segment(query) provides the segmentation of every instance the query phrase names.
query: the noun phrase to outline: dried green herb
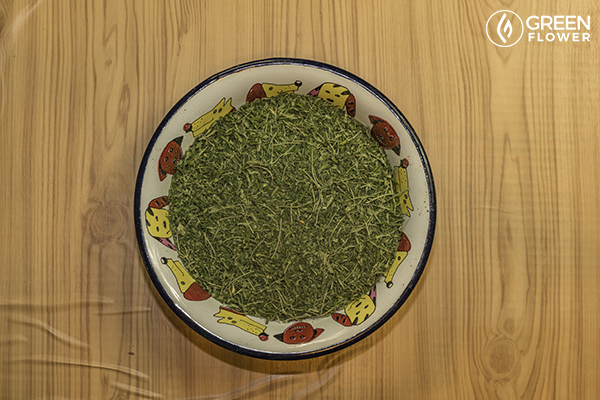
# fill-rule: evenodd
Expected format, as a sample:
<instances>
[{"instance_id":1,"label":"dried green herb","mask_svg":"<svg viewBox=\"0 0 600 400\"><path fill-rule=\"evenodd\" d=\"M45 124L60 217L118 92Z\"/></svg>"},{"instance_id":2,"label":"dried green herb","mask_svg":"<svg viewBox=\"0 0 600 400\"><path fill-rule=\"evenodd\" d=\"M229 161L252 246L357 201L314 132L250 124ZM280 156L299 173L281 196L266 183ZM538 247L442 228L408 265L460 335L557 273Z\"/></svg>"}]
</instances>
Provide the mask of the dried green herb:
<instances>
[{"instance_id":1,"label":"dried green herb","mask_svg":"<svg viewBox=\"0 0 600 400\"><path fill-rule=\"evenodd\" d=\"M180 162L173 178L169 195L171 224L179 256L190 273L213 297L225 304L249 315L284 321L323 316L344 308L347 304L365 294L385 271L399 239L402 219L387 158L370 136L367 128L337 108L317 97L282 93L276 97L257 100L219 119L191 145Z\"/></svg>"}]
</instances>

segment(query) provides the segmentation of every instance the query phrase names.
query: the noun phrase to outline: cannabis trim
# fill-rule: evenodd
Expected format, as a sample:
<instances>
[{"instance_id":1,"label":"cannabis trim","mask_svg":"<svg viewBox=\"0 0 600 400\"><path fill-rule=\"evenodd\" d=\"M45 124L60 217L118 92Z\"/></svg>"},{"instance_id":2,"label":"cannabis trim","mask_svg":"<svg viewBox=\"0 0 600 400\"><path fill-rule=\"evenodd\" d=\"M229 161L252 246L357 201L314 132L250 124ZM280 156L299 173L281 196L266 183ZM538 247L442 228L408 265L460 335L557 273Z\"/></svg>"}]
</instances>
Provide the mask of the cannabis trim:
<instances>
[{"instance_id":1,"label":"cannabis trim","mask_svg":"<svg viewBox=\"0 0 600 400\"><path fill-rule=\"evenodd\" d=\"M219 119L191 145L179 163L169 191L169 217L180 259L193 277L217 300L248 315L283 321L324 316L341 309L368 292L385 271L400 234L402 220L391 171L386 156L369 135L368 128L318 97L282 93L275 97L256 100Z\"/></svg>"}]
</instances>

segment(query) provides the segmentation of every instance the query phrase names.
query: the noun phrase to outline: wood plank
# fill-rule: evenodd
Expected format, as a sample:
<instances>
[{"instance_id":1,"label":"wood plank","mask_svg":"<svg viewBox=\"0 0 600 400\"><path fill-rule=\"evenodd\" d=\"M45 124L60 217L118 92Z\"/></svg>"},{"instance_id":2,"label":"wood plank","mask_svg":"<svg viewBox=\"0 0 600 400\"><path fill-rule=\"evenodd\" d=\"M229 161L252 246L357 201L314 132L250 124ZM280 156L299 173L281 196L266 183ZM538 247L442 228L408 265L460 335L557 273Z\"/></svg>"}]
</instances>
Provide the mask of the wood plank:
<instances>
[{"instance_id":1,"label":"wood plank","mask_svg":"<svg viewBox=\"0 0 600 400\"><path fill-rule=\"evenodd\" d=\"M0 158L0 227L2 270L0 281L0 397L5 399L58 398L280 399L333 398L537 399L556 398L596 399L599 394L600 316L599 228L600 156L599 127L600 74L596 2L588 0L510 4L519 15L591 15L590 42L530 42L526 34L513 48L497 48L486 38L485 23L491 14L506 7L502 2L314 1L70 1L0 0L0 142L5 156ZM404 112L420 136L432 164L438 199L438 222L434 247L426 272L406 305L382 328L363 341L336 354L297 362L273 362L238 356L203 339L179 320L156 293L140 261L133 224L133 192L138 165L153 131L175 102L206 77L238 63L275 56L301 57L331 63L359 75L385 93Z\"/></svg>"}]
</instances>

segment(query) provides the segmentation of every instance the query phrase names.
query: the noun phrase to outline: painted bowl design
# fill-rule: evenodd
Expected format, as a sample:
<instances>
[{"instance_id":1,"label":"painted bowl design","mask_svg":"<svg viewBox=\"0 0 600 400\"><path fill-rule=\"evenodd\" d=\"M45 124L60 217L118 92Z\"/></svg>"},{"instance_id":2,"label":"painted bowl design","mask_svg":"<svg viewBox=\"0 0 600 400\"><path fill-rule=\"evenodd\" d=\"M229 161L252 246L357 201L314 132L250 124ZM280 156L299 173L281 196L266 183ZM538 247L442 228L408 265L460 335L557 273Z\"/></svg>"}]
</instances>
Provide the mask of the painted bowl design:
<instances>
[{"instance_id":1,"label":"painted bowl design","mask_svg":"<svg viewBox=\"0 0 600 400\"><path fill-rule=\"evenodd\" d=\"M411 294L425 267L433 241L436 215L435 191L430 166L423 148L415 132L398 108L379 91L359 77L331 65L302 59L275 58L238 65L208 78L193 89L176 104L162 121L152 137L141 162L135 189L135 227L140 252L150 278L165 302L187 325L206 338L232 351L257 358L290 360L316 357L342 349L366 337L391 318ZM286 92L319 97L335 105L370 129L371 136L386 153L397 184L396 188L405 218L397 248L390 250L391 261L387 271L368 293L327 317L283 323L243 314L218 302L194 280L178 257L169 222L169 187L179 161L196 138L204 132L219 118L256 99L277 95Z\"/></svg>"}]
</instances>

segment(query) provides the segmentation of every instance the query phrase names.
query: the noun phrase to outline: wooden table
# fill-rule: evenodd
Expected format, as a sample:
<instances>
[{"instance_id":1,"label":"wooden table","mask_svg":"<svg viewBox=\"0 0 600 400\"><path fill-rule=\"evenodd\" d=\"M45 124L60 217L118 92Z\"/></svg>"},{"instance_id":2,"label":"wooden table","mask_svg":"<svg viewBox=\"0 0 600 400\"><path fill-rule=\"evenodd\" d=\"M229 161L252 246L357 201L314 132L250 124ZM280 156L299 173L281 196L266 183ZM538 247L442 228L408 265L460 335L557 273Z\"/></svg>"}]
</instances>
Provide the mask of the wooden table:
<instances>
[{"instance_id":1,"label":"wooden table","mask_svg":"<svg viewBox=\"0 0 600 400\"><path fill-rule=\"evenodd\" d=\"M590 16L589 41L529 41L529 33L570 32L526 29L521 41L512 47L497 47L486 36L486 21L494 12L508 8L503 2L457 1L182 1L115 1L1 0L0 5L0 114L2 153L0 160L1 247L0 310L0 398L5 399L546 399L597 399L600 394L600 245L600 98L600 10L595 0L514 3L509 6L522 17L548 15ZM422 140L432 165L438 198L438 220L434 246L426 271L406 305L382 328L363 341L336 354L298 362L275 362L239 356L208 342L178 320L153 288L138 253L133 222L134 183L142 154L160 120L182 95L208 76L238 63L275 56L307 58L333 64L362 77L386 94L406 115Z\"/></svg>"}]
</instances>

